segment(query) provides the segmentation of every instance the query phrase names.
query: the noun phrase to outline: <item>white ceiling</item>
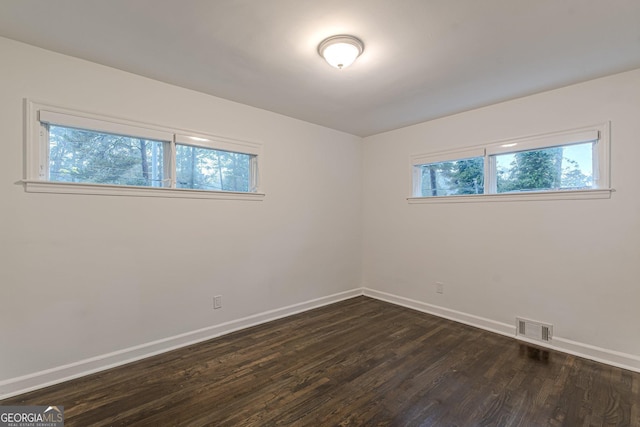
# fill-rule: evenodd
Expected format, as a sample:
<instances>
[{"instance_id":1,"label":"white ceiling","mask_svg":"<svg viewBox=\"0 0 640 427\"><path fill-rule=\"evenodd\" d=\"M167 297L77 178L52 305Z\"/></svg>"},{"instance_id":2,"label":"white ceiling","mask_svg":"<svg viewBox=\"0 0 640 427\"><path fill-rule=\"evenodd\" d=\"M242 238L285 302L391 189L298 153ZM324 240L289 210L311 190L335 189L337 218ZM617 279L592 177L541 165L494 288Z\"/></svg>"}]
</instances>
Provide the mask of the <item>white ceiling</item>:
<instances>
[{"instance_id":1,"label":"white ceiling","mask_svg":"<svg viewBox=\"0 0 640 427\"><path fill-rule=\"evenodd\" d=\"M513 98L640 67L640 0L63 0L0 0L0 36L6 37L181 86L361 136L366 136ZM365 51L352 67L340 71L329 66L317 55L317 44L328 36L343 33L353 34L365 42Z\"/></svg>"}]
</instances>

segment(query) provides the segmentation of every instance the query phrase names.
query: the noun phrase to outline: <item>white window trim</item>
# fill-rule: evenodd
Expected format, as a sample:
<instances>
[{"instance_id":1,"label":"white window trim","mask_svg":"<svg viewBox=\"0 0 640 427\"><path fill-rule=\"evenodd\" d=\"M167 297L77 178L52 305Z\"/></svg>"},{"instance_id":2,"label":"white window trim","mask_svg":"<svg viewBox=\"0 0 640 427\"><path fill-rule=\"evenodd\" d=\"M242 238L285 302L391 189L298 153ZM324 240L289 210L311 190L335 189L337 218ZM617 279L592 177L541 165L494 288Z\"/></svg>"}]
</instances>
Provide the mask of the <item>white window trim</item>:
<instances>
[{"instance_id":1,"label":"white window trim","mask_svg":"<svg viewBox=\"0 0 640 427\"><path fill-rule=\"evenodd\" d=\"M483 157L485 154L485 146L477 146L468 148L446 151L428 154L422 154L411 156L412 165L415 166L427 164L461 160L478 157Z\"/></svg>"},{"instance_id":2,"label":"white window trim","mask_svg":"<svg viewBox=\"0 0 640 427\"><path fill-rule=\"evenodd\" d=\"M456 203L498 202L534 201L551 200L577 200L600 199L609 199L614 189L589 189L585 190L572 190L550 191L534 192L512 193L504 193L469 195L443 196L431 197L407 197L408 204Z\"/></svg>"},{"instance_id":3,"label":"white window trim","mask_svg":"<svg viewBox=\"0 0 640 427\"><path fill-rule=\"evenodd\" d=\"M412 179L412 196L406 199L411 204L450 203L466 203L504 201L565 200L588 199L601 199L610 198L614 189L610 188L610 121L605 123L568 130L499 141L466 148L427 154L411 155ZM593 170L594 188L582 190L568 190L538 191L511 193L496 193L495 154L511 153L596 140ZM484 156L485 164L485 175L484 194L474 195L428 196L415 196L420 191L419 172L418 166L431 163L460 160Z\"/></svg>"},{"instance_id":4,"label":"white window trim","mask_svg":"<svg viewBox=\"0 0 640 427\"><path fill-rule=\"evenodd\" d=\"M159 141L171 141L174 133L149 126L142 126L122 121L110 121L108 117L97 118L81 113L62 112L62 109L49 109L44 106L39 109L35 103L37 115L34 119L40 123L47 123L67 127L92 130L93 131L108 133Z\"/></svg>"},{"instance_id":5,"label":"white window trim","mask_svg":"<svg viewBox=\"0 0 640 427\"><path fill-rule=\"evenodd\" d=\"M21 180L26 192L95 195L179 198L262 201L266 195L260 189L261 181L258 165L262 166L262 143L239 140L186 130L165 127L81 111L25 99L25 111L27 123L25 135L25 178ZM102 184L57 182L47 180L48 150L42 123L54 123L58 125L137 137L167 142L170 148L165 154L168 158L165 165L169 183L169 187L148 187ZM176 188L174 168L176 143L220 150L237 152L252 155L251 192L237 192L214 190L186 189Z\"/></svg>"},{"instance_id":6,"label":"white window trim","mask_svg":"<svg viewBox=\"0 0 640 427\"><path fill-rule=\"evenodd\" d=\"M239 152L258 156L262 154L262 148L261 144L221 137L192 132L176 133L175 136L175 143L180 144L226 151Z\"/></svg>"},{"instance_id":7,"label":"white window trim","mask_svg":"<svg viewBox=\"0 0 640 427\"><path fill-rule=\"evenodd\" d=\"M182 198L199 199L240 200L248 200L259 201L263 199L265 195L264 193L251 193L224 191L216 191L191 189L156 187L127 186L104 184L59 182L37 180L22 180L27 192L36 193L76 194L89 195L125 196L146 197Z\"/></svg>"},{"instance_id":8,"label":"white window trim","mask_svg":"<svg viewBox=\"0 0 640 427\"><path fill-rule=\"evenodd\" d=\"M486 148L487 155L493 155L533 150L557 146L565 146L573 144L586 142L600 139L600 134L605 133L607 124L594 127L590 127L530 137L506 140L490 144Z\"/></svg>"},{"instance_id":9,"label":"white window trim","mask_svg":"<svg viewBox=\"0 0 640 427\"><path fill-rule=\"evenodd\" d=\"M486 152L484 147L480 146L461 149L452 150L428 154L411 155L411 162L413 174L413 189L412 194L419 194L422 184L422 171L418 166L429 164L461 160L479 157L484 157ZM453 197L451 196L437 196L440 197ZM432 196L422 196L425 197L434 197Z\"/></svg>"},{"instance_id":10,"label":"white window trim","mask_svg":"<svg viewBox=\"0 0 640 427\"><path fill-rule=\"evenodd\" d=\"M210 135L191 132L176 133L174 137L175 144L185 145L218 150L243 153L254 156L251 161L250 167L251 169L251 181L249 184L250 189L249 193L257 193L261 182L259 164L258 160L262 154L262 144ZM172 164L175 164L175 152L172 152ZM176 187L175 182L175 178L173 176L172 187Z\"/></svg>"}]
</instances>

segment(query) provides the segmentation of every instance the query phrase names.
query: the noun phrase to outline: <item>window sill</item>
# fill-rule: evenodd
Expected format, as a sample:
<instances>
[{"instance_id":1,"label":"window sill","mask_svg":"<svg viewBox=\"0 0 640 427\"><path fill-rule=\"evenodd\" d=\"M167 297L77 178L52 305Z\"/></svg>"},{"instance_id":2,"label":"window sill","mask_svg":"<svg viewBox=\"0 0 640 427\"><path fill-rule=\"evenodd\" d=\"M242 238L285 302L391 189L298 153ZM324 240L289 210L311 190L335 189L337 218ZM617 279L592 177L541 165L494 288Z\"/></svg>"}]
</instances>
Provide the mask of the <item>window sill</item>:
<instances>
[{"instance_id":1,"label":"window sill","mask_svg":"<svg viewBox=\"0 0 640 427\"><path fill-rule=\"evenodd\" d=\"M32 180L21 180L26 192L37 193L75 194L90 195L121 196L146 197L182 198L197 199L240 200L244 201L261 201L265 198L265 193L251 193L184 189L162 188L135 186L126 186L103 184L71 183Z\"/></svg>"},{"instance_id":2,"label":"window sill","mask_svg":"<svg viewBox=\"0 0 640 427\"><path fill-rule=\"evenodd\" d=\"M537 192L490 194L469 195L447 196L423 197L411 197L407 198L409 204L454 203L500 202L555 200L574 200L597 199L609 199L614 189L595 189L593 190L577 190Z\"/></svg>"}]
</instances>

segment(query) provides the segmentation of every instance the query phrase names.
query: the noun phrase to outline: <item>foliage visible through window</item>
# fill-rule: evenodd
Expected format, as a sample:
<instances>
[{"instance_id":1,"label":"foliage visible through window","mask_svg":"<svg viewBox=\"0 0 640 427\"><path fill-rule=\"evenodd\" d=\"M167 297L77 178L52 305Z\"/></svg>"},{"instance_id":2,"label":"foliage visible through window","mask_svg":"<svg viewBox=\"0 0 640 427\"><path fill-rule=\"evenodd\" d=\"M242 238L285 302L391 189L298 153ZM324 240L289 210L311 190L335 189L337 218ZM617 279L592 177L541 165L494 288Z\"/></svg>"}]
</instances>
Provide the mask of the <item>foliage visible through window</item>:
<instances>
[{"instance_id":1,"label":"foliage visible through window","mask_svg":"<svg viewBox=\"0 0 640 427\"><path fill-rule=\"evenodd\" d=\"M570 191L571 198L597 198L606 197L605 192L581 192L587 190L609 189L609 122L604 124L504 141L496 143L435 153L412 155L413 175L413 198L424 198L448 196L513 193ZM470 201L476 198L466 198Z\"/></svg>"},{"instance_id":2,"label":"foliage visible through window","mask_svg":"<svg viewBox=\"0 0 640 427\"><path fill-rule=\"evenodd\" d=\"M208 199L243 200L261 201L265 195L260 192L259 168L262 152L261 143L187 131L73 110L58 106L42 104L27 100L26 107L27 130L25 157L25 190L29 192Z\"/></svg>"},{"instance_id":3,"label":"foliage visible through window","mask_svg":"<svg viewBox=\"0 0 640 427\"><path fill-rule=\"evenodd\" d=\"M49 181L52 181L162 187L164 183L164 143L160 141L155 141L53 125L49 125Z\"/></svg>"},{"instance_id":4,"label":"foliage visible through window","mask_svg":"<svg viewBox=\"0 0 640 427\"><path fill-rule=\"evenodd\" d=\"M480 194L484 193L484 159L480 157L469 159L445 162L440 162L420 165L421 173L422 177L421 196L446 196L468 194Z\"/></svg>"},{"instance_id":5,"label":"foliage visible through window","mask_svg":"<svg viewBox=\"0 0 640 427\"><path fill-rule=\"evenodd\" d=\"M588 189L593 187L593 143L587 143L512 153L495 155L497 174L497 193L523 191L539 191L579 189Z\"/></svg>"},{"instance_id":6,"label":"foliage visible through window","mask_svg":"<svg viewBox=\"0 0 640 427\"><path fill-rule=\"evenodd\" d=\"M177 187L181 188L246 192L250 191L250 179L251 161L254 156L246 154L179 144L176 147L176 165Z\"/></svg>"}]
</instances>

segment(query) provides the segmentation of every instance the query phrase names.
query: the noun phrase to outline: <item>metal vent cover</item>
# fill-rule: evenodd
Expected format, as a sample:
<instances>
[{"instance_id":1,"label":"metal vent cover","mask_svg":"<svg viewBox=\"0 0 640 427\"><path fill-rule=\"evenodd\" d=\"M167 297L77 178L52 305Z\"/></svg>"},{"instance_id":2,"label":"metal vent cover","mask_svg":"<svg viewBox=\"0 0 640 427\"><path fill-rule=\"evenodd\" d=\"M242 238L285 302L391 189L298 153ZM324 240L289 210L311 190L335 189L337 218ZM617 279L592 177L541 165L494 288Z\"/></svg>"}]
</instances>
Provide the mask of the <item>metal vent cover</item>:
<instances>
[{"instance_id":1,"label":"metal vent cover","mask_svg":"<svg viewBox=\"0 0 640 427\"><path fill-rule=\"evenodd\" d=\"M544 342L550 342L553 334L553 325L522 318L516 318L517 326L516 328L517 336L522 336L531 339Z\"/></svg>"}]
</instances>

